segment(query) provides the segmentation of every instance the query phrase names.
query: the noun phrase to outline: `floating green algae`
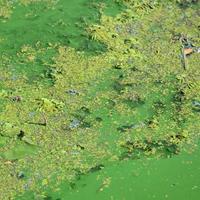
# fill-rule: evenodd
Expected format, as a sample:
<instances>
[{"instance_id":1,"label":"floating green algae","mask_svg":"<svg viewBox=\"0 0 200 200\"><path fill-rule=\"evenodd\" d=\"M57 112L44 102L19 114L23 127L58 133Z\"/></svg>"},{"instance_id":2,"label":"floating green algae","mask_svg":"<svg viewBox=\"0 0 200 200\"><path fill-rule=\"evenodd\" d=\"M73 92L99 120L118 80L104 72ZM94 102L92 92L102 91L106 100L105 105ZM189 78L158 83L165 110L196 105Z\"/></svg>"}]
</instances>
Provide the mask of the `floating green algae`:
<instances>
[{"instance_id":1,"label":"floating green algae","mask_svg":"<svg viewBox=\"0 0 200 200\"><path fill-rule=\"evenodd\" d=\"M166 2L152 1L120 1L116 2L104 1L109 7L104 9L103 0L99 5L94 1L77 1L77 6L65 1L48 1L53 7L40 2L27 2L27 6L17 4L10 16L3 19L5 27L10 28L21 11L38 13L38 17L27 22L22 14L21 18L29 25L23 39L19 38L18 44L13 43L14 32L10 30L9 36L11 41L2 45L1 76L1 86L0 99L1 103L0 128L1 141L0 146L1 177L0 190L3 199L15 198L20 199L78 199L90 191L89 199L128 199L131 194L140 199L149 198L154 198L156 192L154 187L145 188L142 184L151 184L146 180L146 167L140 169L140 165L151 162L161 170L158 174L153 165L148 169L153 172L148 181L156 180L154 186L159 186L161 181L167 183L164 179L154 178L164 173L168 166L174 166L174 171L168 171L165 176L175 181L180 181L178 174L174 180L173 175L177 171L179 165L186 181L191 167L184 167L181 163L181 159L190 160L189 156L181 157L182 153L196 148L196 142L199 137L199 72L198 67L199 53L195 52L185 58L186 71L181 61L182 40L189 41L196 47L200 46L199 41L199 4L183 7L175 1ZM62 6L71 12L62 11L64 18L68 15L77 19L69 19L69 29L62 28L63 34L74 33L69 37L76 42L72 45L59 35L59 23L52 29L43 22L57 21L61 17L56 14ZM92 15L89 11L87 19L80 19L81 28L73 29L74 23L80 16L72 15L79 9L83 8L83 2L87 2L97 16L96 20L89 20ZM106 47L105 51L88 55L82 41L88 40ZM181 183L179 187L190 187L195 189L188 190L195 200L198 195L198 181L194 176L187 184ZM179 198L184 197L168 188L165 193L159 193L156 198ZM196 155L192 169L198 174ZM137 179L137 169L141 174L145 172L141 177ZM43 81L47 79L52 83L47 86ZM80 37L84 29L87 36ZM31 75L36 77L42 73L39 79L34 79ZM112 15L110 8L115 5ZM8 45L6 53L4 45ZM52 33L47 33L48 27ZM33 32L29 32L31 25ZM51 37L44 37L45 33ZM134 181L136 186L131 187ZM133 177L129 174L133 172Z\"/></svg>"},{"instance_id":2,"label":"floating green algae","mask_svg":"<svg viewBox=\"0 0 200 200\"><path fill-rule=\"evenodd\" d=\"M33 146L29 144L25 144L21 143L23 144L18 144L15 146L14 146L12 150L8 151L6 151L3 155L2 153L1 157L6 159L9 160L14 160L23 158L34 153L36 153L37 148L36 148Z\"/></svg>"}]
</instances>

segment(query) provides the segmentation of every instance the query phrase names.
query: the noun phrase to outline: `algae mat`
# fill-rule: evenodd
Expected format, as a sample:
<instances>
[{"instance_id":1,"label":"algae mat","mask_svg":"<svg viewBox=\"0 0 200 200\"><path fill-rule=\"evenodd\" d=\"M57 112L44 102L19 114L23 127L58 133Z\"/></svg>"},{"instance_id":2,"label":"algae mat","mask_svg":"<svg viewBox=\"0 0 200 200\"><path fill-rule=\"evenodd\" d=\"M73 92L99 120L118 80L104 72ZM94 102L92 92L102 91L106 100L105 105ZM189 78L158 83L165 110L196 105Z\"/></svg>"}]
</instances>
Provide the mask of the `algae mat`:
<instances>
[{"instance_id":1,"label":"algae mat","mask_svg":"<svg viewBox=\"0 0 200 200\"><path fill-rule=\"evenodd\" d=\"M199 53L200 49L199 28L200 15L199 10L200 6L198 1L183 0L161 1L104 0L100 1L92 0L78 0L74 1L54 0L24 0L14 1L0 0L0 6L0 159L0 199L39 199L120 199L177 199L194 200L198 199L200 194L199 159L199 139L200 125L199 120L200 104Z\"/></svg>"}]
</instances>

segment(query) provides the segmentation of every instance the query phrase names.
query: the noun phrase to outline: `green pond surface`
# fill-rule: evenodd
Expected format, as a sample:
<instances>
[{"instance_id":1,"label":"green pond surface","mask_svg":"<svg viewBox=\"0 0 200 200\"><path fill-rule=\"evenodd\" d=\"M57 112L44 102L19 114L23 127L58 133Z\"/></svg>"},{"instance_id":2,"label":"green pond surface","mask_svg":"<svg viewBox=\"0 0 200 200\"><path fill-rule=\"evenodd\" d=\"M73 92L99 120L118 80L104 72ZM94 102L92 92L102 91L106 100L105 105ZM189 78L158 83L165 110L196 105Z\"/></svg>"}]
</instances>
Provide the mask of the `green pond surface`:
<instances>
[{"instance_id":1,"label":"green pond surface","mask_svg":"<svg viewBox=\"0 0 200 200\"><path fill-rule=\"evenodd\" d=\"M0 182L4 183L2 191L9 194L0 196L0 200L96 200L200 200L200 175L199 114L199 94L187 93L187 98L182 101L182 89L189 83L183 79L199 72L196 68L199 54L192 55L187 59L196 66L189 71L176 70L156 78L160 68L165 62L169 62L168 67L173 64L167 56L162 56L159 61L159 54L168 51L158 45L169 43L161 37L172 35L172 55L175 64L181 66L180 55L174 56L180 45L175 46L173 41L178 41L176 32L186 31L193 38L193 42L200 45L198 29L198 20L194 20L200 4L189 1L168 1L167 7L158 1L78 0L38 1L0 1L1 6L9 5L12 11L9 18L0 15L0 165L0 169L5 175L0 175ZM93 24L97 24L97 31L103 15L115 18L129 7L128 11L121 16L119 30L127 17L138 22L133 29L140 33L133 33L125 26L126 34L118 32L110 38L122 37L121 46L131 43L131 39L123 39L134 36L133 44L123 49L119 57L119 64L112 60L118 59L115 53L119 50L106 40L104 34L100 35L101 39L94 39L86 29ZM130 62L132 48L142 52L133 56L130 66L123 68L124 62L120 56L123 55ZM110 60L105 64L112 66L102 70L98 69L98 64L107 52ZM87 74L87 64L86 60L97 68L94 72L94 78ZM68 179L57 182L57 177L64 175L63 166L71 173ZM67 153L74 153L77 157L72 155L68 161L62 163L60 159L65 152L65 147ZM182 117L181 106L192 107L195 98L196 104L191 112L184 110L186 116ZM181 13L187 12L182 17L178 17L173 25L173 12L175 8ZM73 75L79 82L79 74L84 83L80 86L73 83ZM69 77L62 78L62 73L69 66ZM76 54L60 49L64 46L72 48ZM161 25L156 17L169 24L169 28ZM150 71L142 71L141 64L154 68L144 68ZM133 92L132 96L128 96L130 91L139 91L139 97ZM67 145L72 145L74 140L75 146L67 152ZM63 96L59 96L66 84L67 89ZM78 70L71 76L71 66ZM191 126L193 135L189 136L188 130ZM151 10L157 8L158 16ZM149 12L152 18L144 17ZM144 19L144 28L141 22L139 18ZM167 9L171 10L167 19ZM181 28L173 31L176 25ZM108 20L108 24L117 23ZM78 59L74 63L69 59ZM77 87L77 91L68 86ZM191 27L192 34L186 27ZM130 131L137 132L137 137ZM40 178L40 168L43 174ZM26 82L19 82L25 78ZM72 166L65 167L66 163ZM70 129L65 127L75 126ZM38 159L36 164L33 159ZM135 15L133 8L137 10ZM162 8L166 13L162 14ZM93 61L98 57L99 61ZM82 66L86 65L82 72ZM188 142L182 142L188 138ZM148 137L153 139L149 142ZM139 43L144 35L143 41ZM153 60L158 57L158 61ZM42 138L46 143L42 143Z\"/></svg>"},{"instance_id":2,"label":"green pond surface","mask_svg":"<svg viewBox=\"0 0 200 200\"><path fill-rule=\"evenodd\" d=\"M157 159L147 160L125 161L120 163L114 164L111 166L106 166L101 172L88 175L80 179L74 187L74 189L68 189L64 183L61 187L61 191L51 196L56 199L58 193L61 199L100 199L137 199L158 199L156 200L165 199L169 199L173 200L180 199L192 199L197 200L199 197L199 188L200 180L199 182L200 163L199 158L200 152L199 149L191 154L182 155L169 159L165 159L155 160ZM109 188L106 188L101 191L102 181L109 178L110 182ZM51 192L49 192L50 196Z\"/></svg>"},{"instance_id":3,"label":"green pond surface","mask_svg":"<svg viewBox=\"0 0 200 200\"><path fill-rule=\"evenodd\" d=\"M198 147L193 153L184 153L181 155L166 159L145 159L130 161L122 161L122 162L106 166L99 171L91 173L85 176L81 176L79 180L72 185L65 183L61 184L58 191L54 192L47 190L47 199L70 199L74 200L89 199L107 200L108 199L124 200L135 199L145 199L149 200L153 199L160 200L164 199L177 200L181 199L184 200L198 200L200 195L199 188L200 180L199 182L200 174L200 159L199 161L200 151ZM22 197L16 198L20 200L31 199L37 198L33 194L28 193ZM109 180L109 187L104 187L103 183L105 180Z\"/></svg>"}]
</instances>

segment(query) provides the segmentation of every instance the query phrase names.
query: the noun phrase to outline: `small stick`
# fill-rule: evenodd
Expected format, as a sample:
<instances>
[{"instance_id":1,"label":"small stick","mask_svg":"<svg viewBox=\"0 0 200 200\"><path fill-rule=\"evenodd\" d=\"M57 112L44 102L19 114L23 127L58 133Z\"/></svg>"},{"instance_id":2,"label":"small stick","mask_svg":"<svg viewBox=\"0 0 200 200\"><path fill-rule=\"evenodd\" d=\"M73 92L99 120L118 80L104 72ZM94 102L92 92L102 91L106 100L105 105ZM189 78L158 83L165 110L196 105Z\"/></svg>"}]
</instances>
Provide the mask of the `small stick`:
<instances>
[{"instance_id":1,"label":"small stick","mask_svg":"<svg viewBox=\"0 0 200 200\"><path fill-rule=\"evenodd\" d=\"M26 122L27 124L38 125L42 126L46 126L46 123L36 122Z\"/></svg>"},{"instance_id":2,"label":"small stick","mask_svg":"<svg viewBox=\"0 0 200 200\"><path fill-rule=\"evenodd\" d=\"M184 51L184 47L182 45L181 52L181 59L182 65L185 71L187 68L187 66L186 55Z\"/></svg>"},{"instance_id":3,"label":"small stick","mask_svg":"<svg viewBox=\"0 0 200 200\"><path fill-rule=\"evenodd\" d=\"M182 65L185 71L187 68L187 64L185 51L185 47L183 41L183 40L186 38L182 36L180 37L181 47L181 59Z\"/></svg>"}]
</instances>

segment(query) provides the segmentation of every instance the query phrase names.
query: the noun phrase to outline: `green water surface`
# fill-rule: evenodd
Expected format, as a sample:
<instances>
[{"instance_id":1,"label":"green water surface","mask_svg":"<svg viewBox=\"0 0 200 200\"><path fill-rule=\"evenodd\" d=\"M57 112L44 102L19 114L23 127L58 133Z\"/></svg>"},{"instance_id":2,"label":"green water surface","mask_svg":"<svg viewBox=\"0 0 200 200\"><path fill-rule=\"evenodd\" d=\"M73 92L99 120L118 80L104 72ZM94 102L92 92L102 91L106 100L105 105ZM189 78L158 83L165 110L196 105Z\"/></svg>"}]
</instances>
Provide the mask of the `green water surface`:
<instances>
[{"instance_id":1,"label":"green water surface","mask_svg":"<svg viewBox=\"0 0 200 200\"><path fill-rule=\"evenodd\" d=\"M200 151L198 141L195 148L191 149L191 153L185 152L172 156L170 151L166 156L153 157L148 158L140 154L126 160L125 150L118 150L116 146L116 142L121 136L119 128L132 124L139 124L153 117L156 112L152 105L156 102L161 101L165 104L164 113L159 120L162 125L161 132L167 128L168 123L173 121L173 114L170 109L170 104L175 94L175 88L173 82L174 77L169 77L170 83L168 93L163 97L162 92L166 86L153 84L152 83L151 88L154 93L148 92L146 102L136 105L129 102L123 102L128 106L135 109L137 115L133 114L125 116L116 111L114 107L115 102L102 98L99 107L92 111L89 115L83 113L84 119L88 124L93 122L98 118L102 126L96 131L100 133L99 141L103 143L108 141L110 150L120 157L121 155L121 160L110 162L106 161L98 166L86 174L78 174L77 179L71 183L64 181L52 191L52 186L57 185L53 180L51 187L42 185L41 181L37 183L43 188L44 193L43 197L39 196L36 192L28 189L22 194L17 195L16 200L89 200L162 200L166 199L173 200L200 200ZM44 3L36 3L25 6L16 4L10 19L0 21L0 38L4 38L0 44L0 56L8 56L10 59L9 64L3 65L16 75L27 74L29 84L34 84L38 82L47 85L47 89L53 83L49 70L52 63L52 59L57 53L56 49L47 48L54 44L70 46L74 48L78 51L84 51L86 56L91 56L98 55L108 50L105 44L92 40L86 31L86 27L91 24L98 24L101 14L96 3L105 3L104 13L111 16L114 16L125 8L119 1L105 0L77 0L73 1L61 0L53 7L49 7ZM85 101L92 101L99 91L107 93L114 91L117 97L118 92L115 86L122 72L119 70L111 69L107 71L106 70L102 80L100 80L94 85L89 86ZM36 155L39 148L22 140L17 142L14 148L0 155L3 158L11 161L31 155ZM36 61L31 64L19 59L18 54L23 45L32 45L37 49L37 42L40 48L46 48L45 53L38 54ZM10 138L0 136L0 147L4 147ZM0 110L4 103L0 101ZM82 114L78 110L76 114L80 116ZM154 32L157 28L152 28Z\"/></svg>"}]
</instances>

